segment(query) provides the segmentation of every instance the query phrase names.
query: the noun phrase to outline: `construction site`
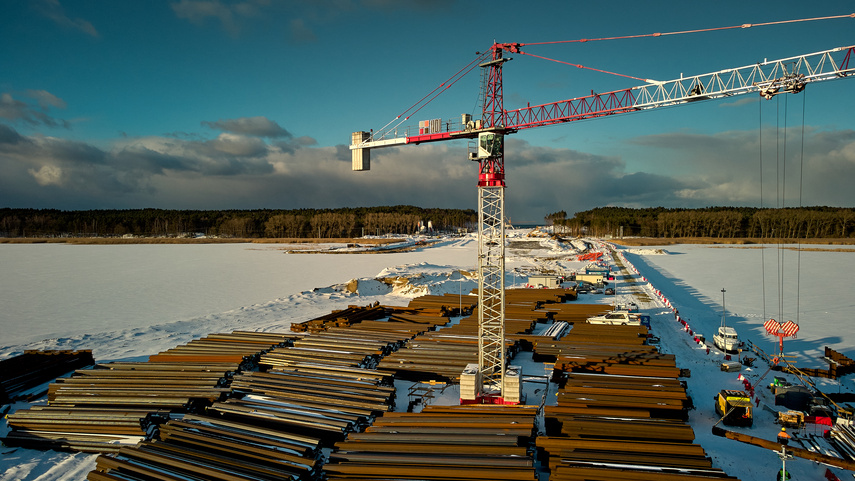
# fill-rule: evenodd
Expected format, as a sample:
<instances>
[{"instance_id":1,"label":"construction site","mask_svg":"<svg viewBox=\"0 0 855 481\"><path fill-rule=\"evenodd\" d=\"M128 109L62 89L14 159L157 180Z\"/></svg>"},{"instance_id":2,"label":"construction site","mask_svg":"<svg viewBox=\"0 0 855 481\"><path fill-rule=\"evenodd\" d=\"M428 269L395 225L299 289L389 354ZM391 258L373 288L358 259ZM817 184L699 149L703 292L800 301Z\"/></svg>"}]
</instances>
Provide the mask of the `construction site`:
<instances>
[{"instance_id":1,"label":"construction site","mask_svg":"<svg viewBox=\"0 0 855 481\"><path fill-rule=\"evenodd\" d=\"M3 402L33 402L6 415L5 447L98 453L88 481L284 480L506 480L511 481L734 480L697 440L709 434L780 454L779 479L790 479L785 462L795 458L824 466L827 480L839 479L834 470L855 471L855 431L850 426L852 411L805 379L821 372L806 373L784 359L754 346L712 343L695 332L668 299L610 244L598 240L580 241L576 262L588 263L571 286L536 268L528 289L506 287L505 137L523 130L753 94L767 100L802 92L808 84L853 77L851 58L855 46L829 46L827 50L663 81L632 77L642 85L508 110L504 106L503 66L516 55L568 63L529 53L541 43L495 42L439 86L379 129L353 131L350 140L352 170L370 171L372 149L467 139L466 159L477 165L478 222L477 228L476 289L456 294L418 296L405 305L356 304L304 321L292 321L288 332L236 331L210 334L135 362L96 363L90 351L30 351L2 362ZM479 119L465 113L455 118L422 118L418 127L401 125L472 70L481 72ZM662 342L665 335L689 346L694 365L715 366L734 384L736 373L749 366L763 374L738 386L722 386L715 399L696 399L689 395L689 382L706 388L719 380L696 378ZM781 416L755 393L771 383L785 406L811 407L806 413ZM831 351L828 376L846 375L852 360ZM609 305L604 286L614 277L628 303ZM711 433L699 433L688 423L692 414L705 419L715 415ZM789 324L769 323L768 332L783 338L795 332ZM798 432L809 419L823 431L818 437ZM774 439L780 423L794 432ZM796 378L807 391L796 395ZM597 303L580 301L583 292ZM665 32L681 36L698 31Z\"/></svg>"},{"instance_id":2,"label":"construction site","mask_svg":"<svg viewBox=\"0 0 855 481\"><path fill-rule=\"evenodd\" d=\"M508 363L501 400L484 396L477 402L466 400L466 371L479 363L478 303L474 293L417 296L407 306L359 305L291 325L290 332L277 333L240 331L212 334L150 356L146 362L95 362L90 351L34 351L2 362L3 403L29 401L33 406L8 414L4 446L100 454L87 480L316 480L325 479L490 480L738 479L717 468L687 421L693 410L711 411L708 400L693 400L686 392L692 373L678 367L676 355L660 352L658 330L683 328L675 313L669 325L597 325L585 320L613 309L609 304L581 302L574 288L506 289L503 351ZM830 429L823 449L838 446L835 457L791 444L789 454L842 469L855 470L851 429L841 421ZM617 276L642 309L667 302L617 255L596 258ZM775 451L782 448L776 440L747 435L723 418L715 434ZM784 377L786 367L769 365L769 371ZM847 363L845 356L837 356L838 369ZM843 420L845 412L835 410L834 417ZM799 426L789 418L786 426Z\"/></svg>"}]
</instances>

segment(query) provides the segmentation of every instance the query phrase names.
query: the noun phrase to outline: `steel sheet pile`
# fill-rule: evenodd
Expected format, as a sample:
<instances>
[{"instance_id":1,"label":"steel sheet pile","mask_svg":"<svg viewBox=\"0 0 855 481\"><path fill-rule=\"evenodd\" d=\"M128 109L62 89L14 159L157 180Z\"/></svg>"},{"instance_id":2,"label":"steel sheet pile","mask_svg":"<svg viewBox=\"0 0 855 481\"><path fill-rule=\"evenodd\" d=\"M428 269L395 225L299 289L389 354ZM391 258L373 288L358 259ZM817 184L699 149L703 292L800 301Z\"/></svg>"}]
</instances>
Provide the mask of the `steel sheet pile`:
<instances>
[{"instance_id":1,"label":"steel sheet pile","mask_svg":"<svg viewBox=\"0 0 855 481\"><path fill-rule=\"evenodd\" d=\"M287 335L277 335L235 332L231 334L215 334L153 357L147 362L120 362L97 364L94 369L77 369L71 377L57 379L48 387L48 406L36 406L9 414L6 421L11 430L3 440L4 444L42 449L61 449L88 452L115 452L123 445L130 445L142 440L155 420L173 413L183 413L197 411L226 396L232 390L227 385L230 377L247 359L257 356L258 351L286 342Z\"/></svg>"},{"instance_id":2,"label":"steel sheet pile","mask_svg":"<svg viewBox=\"0 0 855 481\"><path fill-rule=\"evenodd\" d=\"M349 435L347 441L337 443L324 469L328 481L352 479L512 480L529 481L536 479L534 463L529 446L535 433L536 406L504 406L473 405L469 406L430 406L420 413L386 413L363 432Z\"/></svg>"},{"instance_id":3,"label":"steel sheet pile","mask_svg":"<svg viewBox=\"0 0 855 481\"><path fill-rule=\"evenodd\" d=\"M454 325L448 317L435 317L430 327L417 335L402 348L383 358L378 365L379 369L396 372L396 377L413 380L457 381L467 364L478 362L478 326L477 313L464 318ZM399 316L411 322L428 322L419 320L456 312L472 314L473 296L425 296L414 299L407 307L417 314ZM506 321L506 330L521 329L530 330L536 320L531 319L522 321ZM517 343L512 339L507 339L506 348L512 353ZM389 321L396 320L394 314ZM461 304L469 307L460 309Z\"/></svg>"},{"instance_id":4,"label":"steel sheet pile","mask_svg":"<svg viewBox=\"0 0 855 481\"><path fill-rule=\"evenodd\" d=\"M630 479L647 480L733 479L714 467L701 446L693 444L694 432L685 421L691 403L679 378L681 372L676 366L673 355L658 354L654 346L646 345L647 328L640 326L613 326L576 323L568 335L560 341L537 346L540 358L555 357L554 378L561 386L557 395L557 405L544 406L546 435L537 439L537 447L548 459L551 481L612 481Z\"/></svg>"},{"instance_id":5,"label":"steel sheet pile","mask_svg":"<svg viewBox=\"0 0 855 481\"><path fill-rule=\"evenodd\" d=\"M319 466L320 441L314 438L287 433L276 429L214 416L200 415L187 415L180 419L174 419L159 427L158 439L144 441L134 446L122 447L116 454L103 454L96 460L96 468L87 475L88 481L144 480L280 480L284 479L295 480L309 477Z\"/></svg>"},{"instance_id":6,"label":"steel sheet pile","mask_svg":"<svg viewBox=\"0 0 855 481\"><path fill-rule=\"evenodd\" d=\"M232 398L212 405L207 412L229 419L233 418L250 419L257 424L297 434L309 435L321 439L326 446L342 439L346 434L364 428L376 415L390 410L394 402L395 393L391 377L375 371L360 369L344 369L336 366L326 367L320 364L277 368L275 372L247 372L235 376L232 386L235 392Z\"/></svg>"},{"instance_id":7,"label":"steel sheet pile","mask_svg":"<svg viewBox=\"0 0 855 481\"><path fill-rule=\"evenodd\" d=\"M91 350L72 351L68 350L59 350L43 351L29 350L20 355L0 361L0 403L4 404L20 399L24 400L41 395L40 386L51 381L55 378L84 367L93 365L94 361Z\"/></svg>"},{"instance_id":8,"label":"steel sheet pile","mask_svg":"<svg viewBox=\"0 0 855 481\"><path fill-rule=\"evenodd\" d=\"M250 367L254 366L261 352L265 352L275 347L282 346L293 341L296 337L288 334L236 331L231 333L212 334L200 339L196 339L187 343L149 357L149 363L200 364L209 364L216 363L231 364L235 366Z\"/></svg>"},{"instance_id":9,"label":"steel sheet pile","mask_svg":"<svg viewBox=\"0 0 855 481\"><path fill-rule=\"evenodd\" d=\"M337 315L344 316L333 322L316 323L316 319L326 319L327 315L304 323L314 327L305 329L310 331L311 335L304 335L291 346L276 349L261 356L259 363L265 367L293 366L303 363L319 363L344 367L375 368L382 359L400 348L404 343L418 334L447 324L449 319L440 308L409 308L391 307L375 305L362 308L352 306L345 311L340 311ZM382 320L375 316L382 312L387 317ZM298 332L304 331L304 325L294 329Z\"/></svg>"},{"instance_id":10,"label":"steel sheet pile","mask_svg":"<svg viewBox=\"0 0 855 481\"><path fill-rule=\"evenodd\" d=\"M137 479L196 479L249 480L313 479L319 476L321 448L343 439L349 433L363 429L376 416L392 408L395 392L390 375L372 370L345 366L337 362L344 350L369 351L374 355L381 355L402 342L397 340L377 340L376 332L351 329L330 328L331 332L320 332L307 336L298 335L293 343L316 346L327 353L320 357L297 356L292 362L269 361L268 353L259 355L259 365L265 372L244 369L234 374L230 381L228 396L215 401L205 408L157 425L148 439L132 447L123 447L117 454L103 455L98 459L97 469L89 474L89 481ZM280 346L270 352L286 351L301 348ZM328 349L338 342L338 349ZM322 344L310 344L309 339Z\"/></svg>"},{"instance_id":11,"label":"steel sheet pile","mask_svg":"<svg viewBox=\"0 0 855 481\"><path fill-rule=\"evenodd\" d=\"M552 329L553 333L543 333L536 335L511 334L507 337L519 339L522 343L522 347L527 350L531 350L546 356L548 361L553 361L562 344L558 342L552 343L560 338L570 325L578 325L590 317L601 314L609 310L608 306L600 304L552 303L538 303L536 309L547 319L553 322L552 326L559 325L562 329ZM549 351L553 345L556 350ZM540 290L531 290L535 293ZM515 291L506 291L510 294Z\"/></svg>"},{"instance_id":12,"label":"steel sheet pile","mask_svg":"<svg viewBox=\"0 0 855 481\"><path fill-rule=\"evenodd\" d=\"M320 332L326 330L331 327L346 327L352 324L368 320L373 320L385 318L389 315L385 307L377 305L367 307L351 306L344 310L338 311L334 311L329 314L300 323L291 323L290 330L296 332Z\"/></svg>"}]
</instances>

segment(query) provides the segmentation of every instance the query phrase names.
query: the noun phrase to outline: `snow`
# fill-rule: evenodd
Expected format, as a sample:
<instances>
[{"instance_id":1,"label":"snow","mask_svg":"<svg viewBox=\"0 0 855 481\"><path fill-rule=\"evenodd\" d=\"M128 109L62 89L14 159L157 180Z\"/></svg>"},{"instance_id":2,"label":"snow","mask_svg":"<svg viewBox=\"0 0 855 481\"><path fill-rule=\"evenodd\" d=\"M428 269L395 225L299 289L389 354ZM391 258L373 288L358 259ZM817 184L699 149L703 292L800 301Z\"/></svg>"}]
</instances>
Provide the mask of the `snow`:
<instances>
[{"instance_id":1,"label":"snow","mask_svg":"<svg viewBox=\"0 0 855 481\"><path fill-rule=\"evenodd\" d=\"M409 252L360 254L285 254L297 246L262 244L84 246L0 244L0 306L0 358L7 358L29 349L92 349L97 362L138 359L212 333L237 330L288 331L291 322L299 322L356 304L406 305L410 299L421 294L466 293L475 289L477 241L471 236L441 239L438 243ZM774 351L777 342L761 328L767 318L799 320L798 338L785 340L786 351L797 356L800 367L827 367L821 358L824 345L855 358L852 340L855 329L849 319L852 304L846 283L855 268L855 256L849 248L793 246L729 246L671 245L636 248L614 246L645 280L644 291L651 300L633 299L618 281L618 296L581 295L578 302L619 303L638 302L641 313L651 315L653 333L661 339L660 349L676 355L679 368L691 370L686 385L696 407L689 415L697 439L718 468L743 480L771 479L781 462L773 452L711 435L711 427L717 420L711 399L721 388L742 389L740 374L753 383L767 370L764 364L738 372L720 372L723 354L698 343L676 319L674 308L694 332L703 332L709 340L722 319L721 289L725 289L726 324L767 351ZM529 230L510 231L506 254L507 286L523 286L528 274L547 269L560 275L583 269L588 262L576 260L577 249L544 236L529 236ZM0 447L0 481L25 480L58 481L83 479L94 466L95 456ZM771 373L756 388L762 402L751 434L769 439L775 438L774 399L762 386L771 380ZM549 390L534 382L546 373L524 353L511 362L522 366L528 400L548 399ZM826 467L797 458L786 465L795 479L821 479ZM816 381L821 389L853 391L852 378ZM456 400L455 386L442 392L444 397ZM397 382L402 397L412 383ZM330 250L346 250L343 245L330 245ZM19 402L11 410L27 408ZM841 477L849 474L833 469Z\"/></svg>"}]
</instances>

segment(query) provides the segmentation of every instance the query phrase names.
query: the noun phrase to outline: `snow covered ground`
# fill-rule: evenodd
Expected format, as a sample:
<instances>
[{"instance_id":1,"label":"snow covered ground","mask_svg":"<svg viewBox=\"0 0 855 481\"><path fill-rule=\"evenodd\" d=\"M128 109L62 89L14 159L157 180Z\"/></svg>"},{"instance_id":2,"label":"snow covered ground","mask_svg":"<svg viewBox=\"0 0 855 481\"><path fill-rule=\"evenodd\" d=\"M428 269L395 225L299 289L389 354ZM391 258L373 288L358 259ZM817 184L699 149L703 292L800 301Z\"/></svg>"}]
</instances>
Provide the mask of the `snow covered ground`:
<instances>
[{"instance_id":1,"label":"snow covered ground","mask_svg":"<svg viewBox=\"0 0 855 481\"><path fill-rule=\"evenodd\" d=\"M410 298L423 294L469 292L477 283L463 271L474 271L478 243L471 237L445 239L431 247L404 253L338 255L318 254L283 254L284 245L244 244L193 246L157 245L108 246L0 245L0 306L0 360L31 348L92 349L97 361L136 360L211 333L236 330L287 331L291 322L300 322L353 304L405 305ZM774 340L761 329L766 317L800 320L799 338L785 341L785 350L798 356L799 366L826 367L819 357L825 345L854 357L855 326L849 320L852 302L846 282L855 268L855 254L846 248L817 251L801 251L720 246L681 245L646 249L617 248L648 282L643 288L652 300L641 304L642 311L652 316L653 331L661 340L661 350L677 354L678 366L692 371L687 386L697 408L689 414L697 439L719 468L744 480L771 479L781 466L775 453L711 435L714 393L723 388L742 389L736 373L721 372L718 367L723 355L714 349L709 354L675 321L674 311L653 294L657 289L696 332L711 336L721 319L721 288L726 289L727 324L768 351L775 348ZM0 447L0 481L25 480L55 481L83 479L94 466L95 456ZM507 286L524 286L527 274L543 269L564 273L584 267L584 261L569 260L576 250L547 238L525 237L526 231L512 231L507 250ZM821 479L826 468L801 459L787 463L794 479ZM773 413L761 409L752 434L774 440ZM840 381L819 382L826 391L855 391L851 376ZM373 278L407 276L409 283L393 290ZM612 296L581 295L579 302L612 303ZM741 372L753 382L766 370L763 366ZM776 408L768 390L756 390L764 404ZM618 284L618 303L631 300ZM358 278L357 293L347 291L347 283Z\"/></svg>"}]
</instances>

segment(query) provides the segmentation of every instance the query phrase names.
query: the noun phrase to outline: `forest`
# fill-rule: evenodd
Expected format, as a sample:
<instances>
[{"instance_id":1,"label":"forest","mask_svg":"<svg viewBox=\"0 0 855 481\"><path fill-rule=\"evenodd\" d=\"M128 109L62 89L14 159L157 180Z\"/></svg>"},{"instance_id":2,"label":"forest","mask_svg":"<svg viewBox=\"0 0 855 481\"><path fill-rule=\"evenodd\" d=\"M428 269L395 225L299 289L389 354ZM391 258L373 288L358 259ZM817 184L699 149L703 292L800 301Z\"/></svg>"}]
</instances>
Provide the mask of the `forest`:
<instances>
[{"instance_id":1,"label":"forest","mask_svg":"<svg viewBox=\"0 0 855 481\"><path fill-rule=\"evenodd\" d=\"M66 211L53 209L22 209L0 208L0 237L127 237L131 236L150 237L196 237L201 236L243 238L340 238L388 234L410 234L418 232L420 225L428 226L429 222L435 232L456 232L460 229L470 229L477 224L477 212L473 210L426 208L404 205L398 206L322 209L275 210L271 209L247 210L172 210L150 209Z\"/></svg>"},{"instance_id":2,"label":"forest","mask_svg":"<svg viewBox=\"0 0 855 481\"><path fill-rule=\"evenodd\" d=\"M777 238L792 239L815 238L842 238L855 237L855 208L819 207L765 208L737 207L712 207L697 209L667 208L660 207L648 208L601 207L577 213L569 219L563 210L546 216L546 221L553 224L559 231L572 235L628 237L629 236L671 238L696 237L723 238Z\"/></svg>"}]
</instances>

